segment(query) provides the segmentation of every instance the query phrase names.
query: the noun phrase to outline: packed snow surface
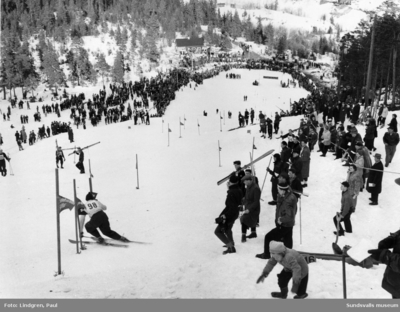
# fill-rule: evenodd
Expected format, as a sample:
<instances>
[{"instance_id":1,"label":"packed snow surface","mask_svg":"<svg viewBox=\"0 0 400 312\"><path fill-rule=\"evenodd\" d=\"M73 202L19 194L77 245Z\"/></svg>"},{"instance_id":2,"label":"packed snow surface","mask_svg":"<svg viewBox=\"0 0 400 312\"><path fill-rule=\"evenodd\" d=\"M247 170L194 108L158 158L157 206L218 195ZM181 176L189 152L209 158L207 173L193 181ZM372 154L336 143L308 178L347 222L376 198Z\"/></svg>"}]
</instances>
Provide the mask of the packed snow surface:
<instances>
[{"instance_id":1,"label":"packed snow surface","mask_svg":"<svg viewBox=\"0 0 400 312\"><path fill-rule=\"evenodd\" d=\"M54 113L42 118L41 124L33 122L33 114L40 103L31 104L31 110L12 109L11 121L0 121L0 129L4 142L2 149L10 155L14 176L0 177L0 237L0 298L270 298L270 292L278 290L276 274L283 268L278 265L263 284L255 284L266 262L254 256L263 251L264 235L274 227L275 207L267 204L271 199L271 183L268 175L262 194L260 225L257 238L240 243L240 221L236 221L233 230L237 248L237 254L222 255L222 243L214 236L215 219L223 209L226 196L226 185L217 186L217 181L234 171L233 161L241 160L243 165L249 162L254 137L255 141L254 159L271 149L280 152L280 139L261 139L258 124L234 131L227 131L238 126L238 111L254 108L257 116L260 109L270 117L280 108L288 111L290 102L306 96L308 92L299 88L280 88L280 80L286 81L290 76L281 73L264 71L231 70L242 75L242 79L226 79L224 72L194 89L194 83L178 92L163 118L151 118L151 126L135 125L130 121L105 126L103 121L95 128L88 124L87 130L74 127L75 143L70 143L66 133L40 141L32 146L24 144L25 151L19 151L14 136L16 130L21 130L20 114L29 115L30 123L25 125L28 132L58 119ZM93 187L100 201L106 205L112 229L130 239L150 243L145 245L129 244L129 249L90 245L80 255L68 240L75 238L74 212L67 210L60 213L61 227L62 275L56 276L57 260L55 161L56 140L62 148L82 147L101 141L85 152L86 174L79 174L69 149L64 152L67 160L60 172L60 195L73 200L73 182L75 178L78 198L83 199L89 190L88 159L94 176ZM293 233L294 249L322 253L332 253L331 245L335 240L332 218L340 208L340 184L346 177L346 168L330 153L323 159L315 150L312 155L309 185L304 191L310 195L301 199ZM400 189L393 181L398 175L385 173L378 206L368 206L368 192L360 193L356 214L352 215L353 233L339 239L338 245L356 245L362 238L370 241L372 249L383 238L399 228L399 212L396 194ZM310 298L342 298L342 262L318 260L310 265L308 293ZM347 265L347 298L390 298L389 294L380 287L385 265L379 265L369 270ZM283 133L298 127L301 116L284 118L280 126ZM270 156L254 165L261 184L264 180ZM67 91L71 93L85 92L88 99L101 86ZM380 129L376 142L377 152L384 154L382 138L385 129ZM399 152L387 171L400 172ZM140 186L138 191L135 163L138 154ZM60 120L69 121L69 111L63 111ZM4 112L9 103L1 99L0 108ZM220 168L218 154L218 140L222 148ZM262 76L278 76L279 80L263 79ZM254 80L261 81L258 87L251 85ZM171 128L169 148L167 126ZM183 123L180 139L179 118ZM228 119L228 110L233 113L232 119ZM248 102L243 101L243 95L248 95ZM364 133L363 126L357 126L360 132ZM47 97L45 103L52 103Z\"/></svg>"}]
</instances>

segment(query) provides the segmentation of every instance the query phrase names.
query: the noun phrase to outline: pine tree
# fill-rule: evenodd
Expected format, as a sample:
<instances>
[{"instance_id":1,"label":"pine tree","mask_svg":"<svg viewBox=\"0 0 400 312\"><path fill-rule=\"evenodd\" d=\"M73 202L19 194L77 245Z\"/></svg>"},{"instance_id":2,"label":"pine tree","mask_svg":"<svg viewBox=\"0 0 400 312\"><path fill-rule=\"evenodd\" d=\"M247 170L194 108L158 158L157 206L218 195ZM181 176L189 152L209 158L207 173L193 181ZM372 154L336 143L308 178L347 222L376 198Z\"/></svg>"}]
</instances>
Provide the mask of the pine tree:
<instances>
[{"instance_id":1,"label":"pine tree","mask_svg":"<svg viewBox=\"0 0 400 312\"><path fill-rule=\"evenodd\" d=\"M159 24L157 20L157 15L153 13L153 14L150 15L146 24L147 28L146 36L144 40L145 42L144 47L143 47L147 57L151 62L157 63L159 59L160 54L157 48L156 42L158 38L159 32Z\"/></svg>"},{"instance_id":2,"label":"pine tree","mask_svg":"<svg viewBox=\"0 0 400 312\"><path fill-rule=\"evenodd\" d=\"M101 77L102 77L103 87L104 85L104 77L105 77L109 74L110 68L110 67L106 61L105 56L103 53L100 53L97 60L96 69Z\"/></svg>"},{"instance_id":3,"label":"pine tree","mask_svg":"<svg viewBox=\"0 0 400 312\"><path fill-rule=\"evenodd\" d=\"M29 44L26 40L22 45L16 57L16 67L18 71L18 82L22 89L22 93L24 93L24 87L31 89L39 84L40 78L37 72L34 64L34 60L30 52L29 48Z\"/></svg>"},{"instance_id":4,"label":"pine tree","mask_svg":"<svg viewBox=\"0 0 400 312\"><path fill-rule=\"evenodd\" d=\"M124 79L124 62L122 53L119 51L118 50L115 58L113 67L112 71L113 81L119 83L123 83Z\"/></svg>"},{"instance_id":5,"label":"pine tree","mask_svg":"<svg viewBox=\"0 0 400 312\"><path fill-rule=\"evenodd\" d=\"M1 42L2 40L1 59L3 71L3 80L7 85L11 93L11 89L14 88L14 95L15 93L15 87L20 84L20 76L19 69L17 65L17 57L20 50L20 44L18 38L16 34L12 32L7 31L2 33Z\"/></svg>"},{"instance_id":6,"label":"pine tree","mask_svg":"<svg viewBox=\"0 0 400 312\"><path fill-rule=\"evenodd\" d=\"M58 57L52 45L49 42L48 47L45 52L44 50L43 72L47 79L47 83L48 83L50 87L55 87L60 86L65 84L65 77L64 73L61 68L58 61Z\"/></svg>"},{"instance_id":7,"label":"pine tree","mask_svg":"<svg viewBox=\"0 0 400 312\"><path fill-rule=\"evenodd\" d=\"M287 37L285 33L284 35L280 37L278 43L277 52L278 54L282 54L286 51L287 47Z\"/></svg>"}]
</instances>

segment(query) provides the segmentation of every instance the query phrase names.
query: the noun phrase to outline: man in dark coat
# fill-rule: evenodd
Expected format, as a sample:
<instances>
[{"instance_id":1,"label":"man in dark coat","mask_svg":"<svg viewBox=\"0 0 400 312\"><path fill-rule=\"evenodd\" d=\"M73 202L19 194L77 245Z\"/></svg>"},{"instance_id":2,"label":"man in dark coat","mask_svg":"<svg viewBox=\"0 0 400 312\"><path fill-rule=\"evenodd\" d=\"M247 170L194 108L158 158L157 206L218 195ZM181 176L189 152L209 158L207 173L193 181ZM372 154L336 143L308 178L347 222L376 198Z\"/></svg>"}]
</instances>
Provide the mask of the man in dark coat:
<instances>
[{"instance_id":1,"label":"man in dark coat","mask_svg":"<svg viewBox=\"0 0 400 312\"><path fill-rule=\"evenodd\" d=\"M382 288L389 292L392 296L393 299L400 299L400 230L392 234L386 238L380 241L378 245L378 249L372 250L368 250L372 258L382 263L387 265L382 282ZM388 249L392 249L393 248L392 252Z\"/></svg>"},{"instance_id":2,"label":"man in dark coat","mask_svg":"<svg viewBox=\"0 0 400 312\"><path fill-rule=\"evenodd\" d=\"M397 145L399 144L399 134L394 132L393 128L389 126L388 128L388 132L384 133L383 141L385 145L386 158L385 159L385 167L389 167L388 166L391 162L395 154Z\"/></svg>"},{"instance_id":3,"label":"man in dark coat","mask_svg":"<svg viewBox=\"0 0 400 312\"><path fill-rule=\"evenodd\" d=\"M286 141L282 141L281 144L281 149L282 147L281 154L280 154L282 162L287 163L289 160L291 156L291 149L287 146L287 142Z\"/></svg>"},{"instance_id":4,"label":"man in dark coat","mask_svg":"<svg viewBox=\"0 0 400 312\"><path fill-rule=\"evenodd\" d=\"M270 173L271 177L271 191L273 199L273 200L267 203L270 205L276 205L277 201L277 197L278 191L277 187L278 185L278 177L281 173L282 172L286 172L288 167L288 164L281 161L281 155L277 153L273 155L274 159L274 167L273 171L267 167L267 171Z\"/></svg>"},{"instance_id":5,"label":"man in dark coat","mask_svg":"<svg viewBox=\"0 0 400 312\"><path fill-rule=\"evenodd\" d=\"M6 176L7 172L5 159L6 160L7 160L9 163L11 159L0 149L0 172L2 176Z\"/></svg>"},{"instance_id":6,"label":"man in dark coat","mask_svg":"<svg viewBox=\"0 0 400 312\"><path fill-rule=\"evenodd\" d=\"M299 198L301 195L296 193L302 193L303 191L303 187L300 180L299 180L296 175L296 171L294 168L290 168L288 173L289 177L291 191L297 192L293 194L299 199Z\"/></svg>"},{"instance_id":7,"label":"man in dark coat","mask_svg":"<svg viewBox=\"0 0 400 312\"><path fill-rule=\"evenodd\" d=\"M231 175L227 184L228 188L227 197L225 203L225 207L217 220L218 225L214 232L217 237L226 245L227 249L223 253L224 255L230 253L235 253L236 251L234 246L234 242L232 232L232 228L235 222L239 215L239 211L243 196L241 189L238 184L239 180L236 175Z\"/></svg>"},{"instance_id":8,"label":"man in dark coat","mask_svg":"<svg viewBox=\"0 0 400 312\"><path fill-rule=\"evenodd\" d=\"M398 115L394 114L392 115L392 119L389 124L389 128L390 126L396 134L398 131L398 129L397 124L398 124L397 120L397 116Z\"/></svg>"},{"instance_id":9,"label":"man in dark coat","mask_svg":"<svg viewBox=\"0 0 400 312\"><path fill-rule=\"evenodd\" d=\"M378 205L378 197L381 192L382 188L383 171L384 169L383 165L381 161L381 154L378 153L374 155L374 159L375 163L374 164L371 168L367 182L367 188L366 188L369 193L371 193L371 199L370 197L371 202L370 205Z\"/></svg>"},{"instance_id":10,"label":"man in dark coat","mask_svg":"<svg viewBox=\"0 0 400 312\"><path fill-rule=\"evenodd\" d=\"M359 119L360 109L360 104L358 103L356 103L353 108L351 114L351 119L353 124L356 125L357 125L358 119Z\"/></svg>"},{"instance_id":11,"label":"man in dark coat","mask_svg":"<svg viewBox=\"0 0 400 312\"><path fill-rule=\"evenodd\" d=\"M70 143L73 143L74 141L74 136L73 131L71 127L69 127L68 130L68 138L70 141Z\"/></svg>"},{"instance_id":12,"label":"man in dark coat","mask_svg":"<svg viewBox=\"0 0 400 312\"><path fill-rule=\"evenodd\" d=\"M82 174L86 173L85 172L85 168L83 163L84 159L84 154L81 148L79 147L78 146L78 151L76 151L72 152L78 155L79 155L79 160L77 164L76 163L76 167L80 170L81 175Z\"/></svg>"},{"instance_id":13,"label":"man in dark coat","mask_svg":"<svg viewBox=\"0 0 400 312\"><path fill-rule=\"evenodd\" d=\"M246 242L246 233L248 228L251 228L251 233L247 238L253 238L257 237L256 231L256 227L259 220L260 208L260 201L261 191L258 185L256 184L255 177L250 175L246 175L246 176L242 178L242 182L246 185L246 193L244 203L244 211L242 216L240 220L242 225L242 242Z\"/></svg>"},{"instance_id":14,"label":"man in dark coat","mask_svg":"<svg viewBox=\"0 0 400 312\"><path fill-rule=\"evenodd\" d=\"M245 174L244 170L241 167L241 161L234 161L234 164L233 162L236 171L232 173L238 177L238 184L242 191L244 197L245 191L245 186L243 182L242 183L242 179L245 175Z\"/></svg>"},{"instance_id":15,"label":"man in dark coat","mask_svg":"<svg viewBox=\"0 0 400 312\"><path fill-rule=\"evenodd\" d=\"M296 175L299 180L302 181L302 168L303 164L299 156L300 151L295 150L294 152L293 150L293 156L291 160L291 166L290 168L295 170Z\"/></svg>"},{"instance_id":16,"label":"man in dark coat","mask_svg":"<svg viewBox=\"0 0 400 312\"><path fill-rule=\"evenodd\" d=\"M287 248L293 248L293 227L295 223L295 219L297 211L297 200L296 196L292 193L289 187L289 184L284 182L279 184L278 187L279 194L276 208L275 221L276 227L269 232L265 235L264 244L264 252L256 255L257 258L264 259L270 259L269 245L272 240L282 241Z\"/></svg>"}]
</instances>

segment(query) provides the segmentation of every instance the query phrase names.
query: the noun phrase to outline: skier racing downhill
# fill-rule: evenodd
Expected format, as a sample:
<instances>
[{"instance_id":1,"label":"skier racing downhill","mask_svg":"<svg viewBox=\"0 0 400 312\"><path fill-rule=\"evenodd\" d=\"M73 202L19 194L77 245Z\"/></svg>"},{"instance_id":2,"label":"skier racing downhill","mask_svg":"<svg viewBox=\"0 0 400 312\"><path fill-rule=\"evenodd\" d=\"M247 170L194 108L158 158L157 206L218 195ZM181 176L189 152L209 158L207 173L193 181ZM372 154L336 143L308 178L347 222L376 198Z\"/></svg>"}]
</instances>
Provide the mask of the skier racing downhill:
<instances>
[{"instance_id":1,"label":"skier racing downhill","mask_svg":"<svg viewBox=\"0 0 400 312\"><path fill-rule=\"evenodd\" d=\"M86 202L83 207L79 208L79 222L81 237L83 236L82 228L87 214L91 217L90 221L86 223L85 227L88 233L92 234L96 238L98 243L102 244L106 242L105 241L96 228L99 228L104 235L116 240L124 242L129 242L129 240L112 230L111 231L109 220L107 215L104 211L108 208L106 206L96 199L97 193L93 192L89 192L86 196Z\"/></svg>"}]
</instances>

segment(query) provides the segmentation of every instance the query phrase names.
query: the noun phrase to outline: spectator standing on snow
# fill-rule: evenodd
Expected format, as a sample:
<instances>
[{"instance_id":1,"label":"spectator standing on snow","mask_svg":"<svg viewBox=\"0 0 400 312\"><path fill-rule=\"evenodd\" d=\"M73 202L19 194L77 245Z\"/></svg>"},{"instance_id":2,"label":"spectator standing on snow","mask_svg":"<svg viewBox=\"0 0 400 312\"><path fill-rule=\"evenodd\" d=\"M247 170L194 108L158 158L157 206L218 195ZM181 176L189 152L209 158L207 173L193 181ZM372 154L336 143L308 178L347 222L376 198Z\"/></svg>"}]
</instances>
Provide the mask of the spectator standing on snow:
<instances>
[{"instance_id":1,"label":"spectator standing on snow","mask_svg":"<svg viewBox=\"0 0 400 312\"><path fill-rule=\"evenodd\" d=\"M223 253L223 255L230 253L235 253L236 251L232 233L232 228L235 222L239 215L239 207L242 202L243 194L241 189L239 185L239 178L234 174L232 174L227 182L228 190L224 209L216 220L216 222L218 225L214 232L215 235L224 243L227 248Z\"/></svg>"}]
</instances>

